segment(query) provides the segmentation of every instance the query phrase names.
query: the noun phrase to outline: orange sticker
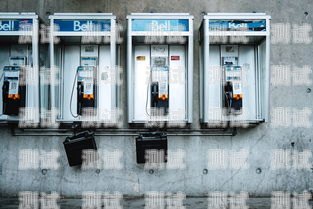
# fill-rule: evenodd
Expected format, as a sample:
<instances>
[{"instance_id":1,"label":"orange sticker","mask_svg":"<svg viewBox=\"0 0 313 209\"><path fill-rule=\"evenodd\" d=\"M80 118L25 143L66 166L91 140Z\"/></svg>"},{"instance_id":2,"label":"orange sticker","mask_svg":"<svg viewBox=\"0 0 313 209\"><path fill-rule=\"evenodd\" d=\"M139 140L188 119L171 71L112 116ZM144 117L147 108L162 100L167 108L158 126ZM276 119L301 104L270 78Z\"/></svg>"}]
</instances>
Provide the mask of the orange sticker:
<instances>
[{"instance_id":1,"label":"orange sticker","mask_svg":"<svg viewBox=\"0 0 313 209\"><path fill-rule=\"evenodd\" d=\"M138 61L144 61L145 60L145 56L137 56L136 59Z\"/></svg>"}]
</instances>

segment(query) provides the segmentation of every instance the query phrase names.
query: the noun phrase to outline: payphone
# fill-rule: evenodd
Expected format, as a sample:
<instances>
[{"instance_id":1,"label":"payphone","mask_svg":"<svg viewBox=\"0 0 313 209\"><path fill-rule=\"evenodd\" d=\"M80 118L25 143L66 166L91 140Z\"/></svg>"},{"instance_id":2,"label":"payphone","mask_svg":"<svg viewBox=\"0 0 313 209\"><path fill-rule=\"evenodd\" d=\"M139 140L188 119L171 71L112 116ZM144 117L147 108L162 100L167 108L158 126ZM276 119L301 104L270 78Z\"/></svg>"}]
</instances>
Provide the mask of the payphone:
<instances>
[{"instance_id":1,"label":"payphone","mask_svg":"<svg viewBox=\"0 0 313 209\"><path fill-rule=\"evenodd\" d=\"M82 122L86 122L91 121L100 124L108 123L113 124L117 123L114 113L116 113L118 105L118 84L116 79L118 74L117 68L118 60L118 45L116 41L116 18L110 13L56 13L50 16L51 25L50 48L51 72L51 82L55 87L51 89L51 106L57 110L56 121L63 124L69 123L70 125L73 121Z\"/></svg>"},{"instance_id":2,"label":"payphone","mask_svg":"<svg viewBox=\"0 0 313 209\"><path fill-rule=\"evenodd\" d=\"M96 85L97 77L97 69L98 63L97 65L98 55L98 46L94 45L81 45L81 59L80 63L81 65L77 67L77 69L74 80L72 89L71 98L71 105L70 105L72 116L76 118L83 115L84 112L88 112L95 114L96 104L96 95L97 83ZM75 116L72 110L73 92L75 87L75 83L77 90L77 112Z\"/></svg>"},{"instance_id":3,"label":"payphone","mask_svg":"<svg viewBox=\"0 0 313 209\"><path fill-rule=\"evenodd\" d=\"M1 46L0 51L0 69L1 73L0 86L1 84L0 93L1 97L0 98L0 121L7 122L18 122L25 127L29 125L33 126L39 124L39 84L38 41L38 16L33 13L0 13L0 42Z\"/></svg>"},{"instance_id":4,"label":"payphone","mask_svg":"<svg viewBox=\"0 0 313 209\"><path fill-rule=\"evenodd\" d=\"M223 72L223 101L226 115L227 114L241 114L243 100L242 85L242 67L238 65L238 45L222 45L221 48L221 53Z\"/></svg>"},{"instance_id":5,"label":"payphone","mask_svg":"<svg viewBox=\"0 0 313 209\"><path fill-rule=\"evenodd\" d=\"M150 104L152 109L159 110L161 111L156 111L162 114L166 114L168 113L169 101L169 70L168 49L168 45L152 45L151 48L151 86L150 84L151 97L150 95L151 100Z\"/></svg>"},{"instance_id":6,"label":"payphone","mask_svg":"<svg viewBox=\"0 0 313 209\"><path fill-rule=\"evenodd\" d=\"M95 91L96 87L95 80L96 71L96 67L90 66L79 66L77 69L78 78L77 87L77 96L78 100L77 105L77 113L78 115L82 115L83 109L86 108L95 108L95 97L96 93Z\"/></svg>"},{"instance_id":7,"label":"payphone","mask_svg":"<svg viewBox=\"0 0 313 209\"><path fill-rule=\"evenodd\" d=\"M128 49L128 68L127 72L128 86L128 104L129 114L128 123L134 123L141 124L154 121L163 122L191 123L192 117L192 96L193 52L193 17L185 13L150 13L133 13L127 17L128 19L128 41L127 45Z\"/></svg>"},{"instance_id":8,"label":"payphone","mask_svg":"<svg viewBox=\"0 0 313 209\"><path fill-rule=\"evenodd\" d=\"M208 13L203 19L200 29L199 44L200 42L200 114L201 122L209 125L226 127L224 125L241 126L252 126L268 120L269 100L269 75L270 31L270 16L263 13Z\"/></svg>"},{"instance_id":9,"label":"payphone","mask_svg":"<svg viewBox=\"0 0 313 209\"><path fill-rule=\"evenodd\" d=\"M25 77L25 57L10 57L11 65L7 66L4 67L3 72L3 80L4 78L2 90L3 106L3 114L8 115L14 116L18 116L20 108L21 108L25 107L26 85L25 87L26 82Z\"/></svg>"}]
</instances>

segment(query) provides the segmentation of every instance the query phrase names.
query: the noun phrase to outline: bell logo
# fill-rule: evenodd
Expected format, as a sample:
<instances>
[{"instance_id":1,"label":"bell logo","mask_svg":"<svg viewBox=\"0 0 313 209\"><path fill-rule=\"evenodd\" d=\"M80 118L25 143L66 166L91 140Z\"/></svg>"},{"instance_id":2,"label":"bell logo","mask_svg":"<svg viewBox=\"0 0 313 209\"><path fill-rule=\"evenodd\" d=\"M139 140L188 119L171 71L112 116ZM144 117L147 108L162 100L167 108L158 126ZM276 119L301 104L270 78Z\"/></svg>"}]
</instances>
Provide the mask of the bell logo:
<instances>
[{"instance_id":1,"label":"bell logo","mask_svg":"<svg viewBox=\"0 0 313 209\"><path fill-rule=\"evenodd\" d=\"M163 32L166 31L183 31L187 30L186 26L182 23L182 24L178 22L175 20L163 20L165 21L159 20L152 20L149 26L151 31Z\"/></svg>"},{"instance_id":2,"label":"bell logo","mask_svg":"<svg viewBox=\"0 0 313 209\"><path fill-rule=\"evenodd\" d=\"M14 22L13 20L5 21L1 21L0 19L0 31L13 31L14 29Z\"/></svg>"},{"instance_id":3,"label":"bell logo","mask_svg":"<svg viewBox=\"0 0 313 209\"><path fill-rule=\"evenodd\" d=\"M248 24L246 23L241 23L235 24L237 23L229 23L229 28L239 29L240 28L248 28Z\"/></svg>"},{"instance_id":4,"label":"bell logo","mask_svg":"<svg viewBox=\"0 0 313 209\"><path fill-rule=\"evenodd\" d=\"M171 27L170 21L166 21L163 23L159 23L158 21L154 20L151 23L151 30L154 31L170 31Z\"/></svg>"},{"instance_id":5,"label":"bell logo","mask_svg":"<svg viewBox=\"0 0 313 209\"><path fill-rule=\"evenodd\" d=\"M84 23L79 22L81 21L74 21L73 27L74 31L83 31L81 32L90 31L96 31L98 28L96 24L92 24L94 23L91 21L87 21Z\"/></svg>"}]
</instances>

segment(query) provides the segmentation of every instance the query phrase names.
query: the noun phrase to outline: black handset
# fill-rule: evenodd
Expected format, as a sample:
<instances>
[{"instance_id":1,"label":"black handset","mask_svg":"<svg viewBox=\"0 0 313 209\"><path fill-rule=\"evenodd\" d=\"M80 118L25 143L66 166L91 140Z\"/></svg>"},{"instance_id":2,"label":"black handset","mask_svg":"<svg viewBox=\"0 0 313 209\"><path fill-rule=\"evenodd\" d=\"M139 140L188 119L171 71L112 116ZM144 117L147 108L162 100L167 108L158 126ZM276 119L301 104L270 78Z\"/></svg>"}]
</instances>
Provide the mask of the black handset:
<instances>
[{"instance_id":1,"label":"black handset","mask_svg":"<svg viewBox=\"0 0 313 209\"><path fill-rule=\"evenodd\" d=\"M77 85L77 115L81 115L82 113L82 108L83 92L83 87L82 82L78 82Z\"/></svg>"}]
</instances>

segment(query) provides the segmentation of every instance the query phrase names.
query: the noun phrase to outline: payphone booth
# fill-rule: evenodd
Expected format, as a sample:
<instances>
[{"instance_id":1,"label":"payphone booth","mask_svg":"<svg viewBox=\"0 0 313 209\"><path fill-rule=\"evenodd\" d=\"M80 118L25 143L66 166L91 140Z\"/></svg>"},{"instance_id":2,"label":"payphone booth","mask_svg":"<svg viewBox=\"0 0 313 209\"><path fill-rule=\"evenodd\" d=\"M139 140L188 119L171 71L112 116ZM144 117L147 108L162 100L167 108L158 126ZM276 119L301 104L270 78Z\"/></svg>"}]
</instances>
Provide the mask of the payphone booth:
<instances>
[{"instance_id":1,"label":"payphone booth","mask_svg":"<svg viewBox=\"0 0 313 209\"><path fill-rule=\"evenodd\" d=\"M132 124L141 124L153 121L169 122L188 123L192 123L192 97L193 53L193 16L186 13L133 13L127 17L128 21L127 54L128 100L128 122Z\"/></svg>"},{"instance_id":2,"label":"payphone booth","mask_svg":"<svg viewBox=\"0 0 313 209\"><path fill-rule=\"evenodd\" d=\"M255 125L268 120L269 102L269 70L270 48L270 16L263 13L208 13L203 19L200 29L200 90L201 98L200 105L202 122L209 125L221 125L246 126Z\"/></svg>"},{"instance_id":3,"label":"payphone booth","mask_svg":"<svg viewBox=\"0 0 313 209\"><path fill-rule=\"evenodd\" d=\"M51 75L51 93L51 103L57 112L56 117L57 122L63 124L75 122L96 122L103 124L114 124L116 118L114 114L117 110L117 72L116 68L117 64L116 21L116 17L109 13L56 13L50 17L51 24L50 47Z\"/></svg>"},{"instance_id":4,"label":"payphone booth","mask_svg":"<svg viewBox=\"0 0 313 209\"><path fill-rule=\"evenodd\" d=\"M33 125L39 123L39 100L38 47L38 16L34 13L0 13L0 72L1 76L0 85L1 85L0 92L0 122L19 122L23 125Z\"/></svg>"}]
</instances>

